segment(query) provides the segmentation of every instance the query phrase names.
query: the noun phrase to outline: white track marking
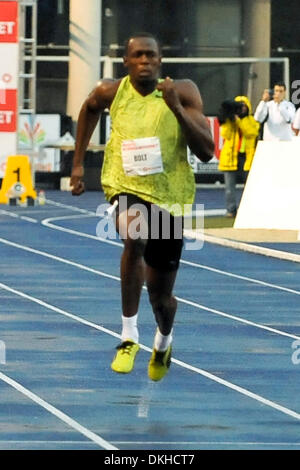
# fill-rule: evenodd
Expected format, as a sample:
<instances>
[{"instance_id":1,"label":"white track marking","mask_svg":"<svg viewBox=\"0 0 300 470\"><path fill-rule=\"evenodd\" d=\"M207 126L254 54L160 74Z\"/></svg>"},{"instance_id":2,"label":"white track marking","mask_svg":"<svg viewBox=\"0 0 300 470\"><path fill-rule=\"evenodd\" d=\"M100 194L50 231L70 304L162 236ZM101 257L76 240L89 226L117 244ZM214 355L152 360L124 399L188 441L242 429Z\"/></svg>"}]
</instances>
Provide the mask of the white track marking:
<instances>
[{"instance_id":1,"label":"white track marking","mask_svg":"<svg viewBox=\"0 0 300 470\"><path fill-rule=\"evenodd\" d=\"M0 288L7 291L26 299L38 304L57 313L83 324L120 339L122 337L113 331L99 325L93 322L91 322L80 317L70 313L53 305L18 290L10 287L5 284L0 283Z\"/></svg>"},{"instance_id":2,"label":"white track marking","mask_svg":"<svg viewBox=\"0 0 300 470\"><path fill-rule=\"evenodd\" d=\"M261 285L265 287L269 287L287 292L298 295L300 295L300 291L293 289L288 288L256 279L232 273L208 266L193 262L182 259L181 258L180 263L193 267L199 268L234 278ZM57 217L44 219L41 223L46 226L53 229L71 234L88 238L98 241L116 246L123 247L123 243L97 237L96 235L91 235L84 232L77 231L70 229L68 229L52 223L54 221L62 220L68 218L68 217ZM70 218L79 218L83 216L77 215L75 216L70 216Z\"/></svg>"},{"instance_id":3,"label":"white track marking","mask_svg":"<svg viewBox=\"0 0 300 470\"><path fill-rule=\"evenodd\" d=\"M182 442L174 441L115 441L114 439L113 443L117 445L136 445L134 446L143 445L157 445L164 446L168 445L187 446L204 445L217 446L222 445L226 446L230 446L234 445L235 447L244 446L291 446L293 447L298 446L300 449L300 442L265 442L261 441L259 442L235 441L236 442L229 441L180 441ZM65 440L60 441L50 440L34 440L30 441L26 440L0 440L0 447L5 444L7 446L14 444L24 445L27 444L31 446L39 444L51 445L55 444L68 445L74 445L81 446L83 445L90 446L94 444L92 442Z\"/></svg>"},{"instance_id":4,"label":"white track marking","mask_svg":"<svg viewBox=\"0 0 300 470\"><path fill-rule=\"evenodd\" d=\"M247 252L259 255L262 255L276 258L282 260L295 262L300 263L300 255L283 251L268 248L261 246L233 240L227 239L205 234L200 233L196 233L192 230L185 230L184 233L187 238L194 239L211 243Z\"/></svg>"},{"instance_id":5,"label":"white track marking","mask_svg":"<svg viewBox=\"0 0 300 470\"><path fill-rule=\"evenodd\" d=\"M242 387L239 386L197 367L192 366L182 361L172 358L172 362L186 369L196 373L237 392L245 396L261 403L295 419L300 420L300 414L273 401L267 399ZM111 335L118 338L121 336L112 331L102 327L91 322L89 322L79 317L68 312L18 290L12 288L0 282L0 288L26 299L36 303L65 316L79 322ZM148 352L152 352L152 349L140 343L140 348ZM0 378L4 380L3 376L0 372ZM6 379L6 383L8 378L4 376Z\"/></svg>"},{"instance_id":6,"label":"white track marking","mask_svg":"<svg viewBox=\"0 0 300 470\"><path fill-rule=\"evenodd\" d=\"M292 334L287 333L283 331L272 328L265 325L255 323L245 319L223 312L219 310L213 309L192 301L182 298L176 296L176 299L182 303L207 311L211 313L231 319L248 325L254 327L266 330L272 333L274 333L294 339L300 340L300 337Z\"/></svg>"},{"instance_id":7,"label":"white track marking","mask_svg":"<svg viewBox=\"0 0 300 470\"><path fill-rule=\"evenodd\" d=\"M117 276L111 275L106 273L75 262L69 260L64 258L53 255L43 251L38 250L6 240L7 239L0 238L0 242L10 246L42 256L84 270L100 276L115 280L120 282L121 278ZM176 296L176 298L179 302L187 304L199 309L204 310L217 315L225 317L238 322L246 324L250 326L265 330L283 336L298 340L300 339L298 336L276 329L269 327L265 325L249 321L240 317L235 316L215 309L210 308L195 302ZM145 285L142 289L146 289Z\"/></svg>"},{"instance_id":8,"label":"white track marking","mask_svg":"<svg viewBox=\"0 0 300 470\"><path fill-rule=\"evenodd\" d=\"M168 445L187 446L197 446L201 445L210 446L235 446L235 448L246 446L283 446L300 447L300 442L262 442L264 441L256 442L249 442L237 441L233 442L229 441L185 441L178 442L174 441L114 441L115 444L130 445L136 445L134 446L143 445L159 445L164 446ZM184 449L187 450L186 446Z\"/></svg>"},{"instance_id":9,"label":"white track marking","mask_svg":"<svg viewBox=\"0 0 300 470\"><path fill-rule=\"evenodd\" d=\"M300 414L258 395L200 369L173 358L171 361L192 371L200 374L223 385L260 402L279 411L300 420ZM206 266L182 260L184 264L201 268L227 275L231 277L236 277L251 282L255 282L265 286L287 291L299 295L299 292L293 290L245 277L237 275ZM11 245L46 256L86 270L118 280L121 280L115 276L111 276L92 269L49 254L28 248L23 247L16 244ZM199 308L233 319L243 322L252 326L263 327L262 326L216 310L210 309L204 306L180 298L179 301L186 303L195 307ZM111 331L68 313L64 312L65 315L75 320L93 327L119 338L121 336ZM51 306L45 302L35 299L38 303L54 310L58 313L63 313L61 309ZM298 337L266 327L263 328L273 332L299 339ZM3 284L0 284L0 287L5 288L16 294L21 295L16 290L9 288ZM67 206L69 208L87 214L88 211L79 209L71 206ZM77 235L84 236L89 234L82 234L81 232L71 231L64 229L64 231L68 231ZM34 299L30 296L22 292L22 295L30 300ZM152 350L141 344L141 348L149 352ZM59 229L54 223L51 228ZM122 246L122 244L113 242L114 245ZM96 215L94 213L90 213L91 217ZM247 443L254 446L257 443ZM1 239L2 242L8 242L7 240ZM298 445L298 443L291 443L291 445ZM281 443L284 445L289 445L289 443ZM274 445L280 445L280 443L274 443ZM267 443L265 444L273 445L273 443ZM61 205L56 202L55 205ZM98 240L100 238L94 237ZM217 441L215 444L219 444ZM66 207L65 205L60 206ZM67 217L62 217L62 219ZM87 237L92 238L92 236ZM102 240L106 242L107 240Z\"/></svg>"},{"instance_id":10,"label":"white track marking","mask_svg":"<svg viewBox=\"0 0 300 470\"><path fill-rule=\"evenodd\" d=\"M34 223L38 223L38 220L36 219L34 219L30 217L24 216L20 216L20 219L30 222Z\"/></svg>"},{"instance_id":11,"label":"white track marking","mask_svg":"<svg viewBox=\"0 0 300 470\"><path fill-rule=\"evenodd\" d=\"M216 244L226 247L248 252L255 254L277 258L277 259L295 262L300 262L300 255L283 251L268 248L257 245L222 238L204 234L200 233L198 234L192 230L184 230L184 233L187 238L203 240L209 243ZM83 209L76 208L75 206L70 206L52 201L51 200L47 200L48 203L62 207L81 212L93 214L96 214ZM300 231L299 236L300 238Z\"/></svg>"},{"instance_id":12,"label":"white track marking","mask_svg":"<svg viewBox=\"0 0 300 470\"><path fill-rule=\"evenodd\" d=\"M113 240L106 239L96 236L98 235L93 235L62 227L56 225L51 223L54 220L62 220L67 218L69 217L57 217L53 218L48 218L41 221L42 225L50 228L53 229L68 233L86 238L92 239L97 241L106 243L111 245L123 247L122 243L113 241ZM83 217L78 215L76 216L69 216L73 218L78 218ZM91 216L87 214L86 214L85 216ZM95 213L93 216L96 217Z\"/></svg>"},{"instance_id":13,"label":"white track marking","mask_svg":"<svg viewBox=\"0 0 300 470\"><path fill-rule=\"evenodd\" d=\"M0 212L2 215L9 216L15 218L19 218L19 215L16 213L3 210L0 210Z\"/></svg>"},{"instance_id":14,"label":"white track marking","mask_svg":"<svg viewBox=\"0 0 300 470\"><path fill-rule=\"evenodd\" d=\"M86 214L92 215L96 216L95 212L89 211L85 209L82 209L72 205L69 205L46 199L46 203L52 205L62 208L63 208Z\"/></svg>"},{"instance_id":15,"label":"white track marking","mask_svg":"<svg viewBox=\"0 0 300 470\"><path fill-rule=\"evenodd\" d=\"M96 217L96 215L86 214L74 214L76 215L62 216L53 218L56 220L68 220L81 218L85 218ZM47 224L42 224L43 221L46 220L51 220L51 218L49 219L43 219L41 222L42 226Z\"/></svg>"},{"instance_id":16,"label":"white track marking","mask_svg":"<svg viewBox=\"0 0 300 470\"><path fill-rule=\"evenodd\" d=\"M202 269L226 276L234 278L261 285L265 287L268 287L280 290L294 294L299 295L300 295L300 291L293 289L288 288L256 279L232 273L215 268L197 263L184 260L180 260L183 264Z\"/></svg>"},{"instance_id":17,"label":"white track marking","mask_svg":"<svg viewBox=\"0 0 300 470\"><path fill-rule=\"evenodd\" d=\"M17 218L30 222L34 223L38 223L38 220L30 217L20 215L20 214L8 211L2 210L0 210L0 214L2 214L6 216L11 216L9 217Z\"/></svg>"},{"instance_id":18,"label":"white track marking","mask_svg":"<svg viewBox=\"0 0 300 470\"><path fill-rule=\"evenodd\" d=\"M114 246L123 247L122 243L107 239L101 238L95 235L87 234L87 233L70 229L54 224L52 222L61 220L74 219L84 217L99 217L96 213L82 209L76 208L75 206L71 206L47 200L47 202L53 205L77 211L81 213L79 214L71 216L64 216L47 218L41 221L41 224L49 228L79 236L95 240L101 242L109 244ZM181 259L180 263L183 264L221 274L230 277L243 280L249 282L295 294L300 296L300 291L288 288L256 279L232 273L208 266L193 262ZM29 218L23 217L11 212L2 210L1 212L9 216L17 218L22 218L29 221ZM31 222L39 222L32 218ZM255 246L254 244L249 246Z\"/></svg>"},{"instance_id":19,"label":"white track marking","mask_svg":"<svg viewBox=\"0 0 300 470\"><path fill-rule=\"evenodd\" d=\"M22 245L18 244L2 238L0 238L0 242L7 245L12 246L16 248L46 257L78 268L92 273L98 275L109 278L115 280L120 281L119 277L102 272L81 264L68 260L68 259L56 256L43 251L38 250Z\"/></svg>"},{"instance_id":20,"label":"white track marking","mask_svg":"<svg viewBox=\"0 0 300 470\"><path fill-rule=\"evenodd\" d=\"M64 413L35 394L17 382L1 372L0 373L0 380L6 383L46 410L53 415L74 429L78 432L82 434L95 443L101 447L107 450L119 450L108 442L103 439L99 436L83 426L79 423Z\"/></svg>"},{"instance_id":21,"label":"white track marking","mask_svg":"<svg viewBox=\"0 0 300 470\"><path fill-rule=\"evenodd\" d=\"M207 378L225 386L255 400L284 413L297 419L300 420L300 414L296 412L265 398L244 388L227 381L208 372L202 369L196 368L198 367L191 366L175 358L171 361L189 370L200 374Z\"/></svg>"}]
</instances>

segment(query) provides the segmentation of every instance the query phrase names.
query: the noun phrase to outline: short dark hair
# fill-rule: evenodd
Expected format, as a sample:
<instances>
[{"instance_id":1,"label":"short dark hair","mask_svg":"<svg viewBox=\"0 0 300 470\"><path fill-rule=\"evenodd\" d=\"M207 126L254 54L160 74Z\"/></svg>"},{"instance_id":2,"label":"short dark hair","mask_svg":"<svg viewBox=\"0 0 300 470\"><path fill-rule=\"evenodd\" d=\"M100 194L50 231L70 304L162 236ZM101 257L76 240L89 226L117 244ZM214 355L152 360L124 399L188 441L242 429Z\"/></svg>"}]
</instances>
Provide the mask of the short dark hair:
<instances>
[{"instance_id":1,"label":"short dark hair","mask_svg":"<svg viewBox=\"0 0 300 470\"><path fill-rule=\"evenodd\" d=\"M126 56L128 53L128 49L129 43L131 39L142 38L150 38L154 40L157 44L160 55L161 53L161 46L160 42L156 36L151 33L147 32L138 32L129 36L127 40L125 41L124 46L124 55Z\"/></svg>"},{"instance_id":2,"label":"short dark hair","mask_svg":"<svg viewBox=\"0 0 300 470\"><path fill-rule=\"evenodd\" d=\"M286 84L283 82L279 81L275 83L274 82L274 86L273 88L276 86L283 87L285 91L286 89Z\"/></svg>"}]
</instances>

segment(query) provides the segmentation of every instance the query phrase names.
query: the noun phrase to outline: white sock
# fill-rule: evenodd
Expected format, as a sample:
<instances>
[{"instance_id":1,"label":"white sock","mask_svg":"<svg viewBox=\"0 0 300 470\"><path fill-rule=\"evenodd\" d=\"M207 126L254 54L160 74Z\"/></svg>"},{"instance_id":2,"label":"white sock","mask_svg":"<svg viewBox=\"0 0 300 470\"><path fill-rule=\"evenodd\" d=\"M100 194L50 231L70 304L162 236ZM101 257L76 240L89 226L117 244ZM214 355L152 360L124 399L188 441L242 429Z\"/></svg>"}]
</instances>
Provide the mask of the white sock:
<instances>
[{"instance_id":1,"label":"white sock","mask_svg":"<svg viewBox=\"0 0 300 470\"><path fill-rule=\"evenodd\" d=\"M122 333L121 335L122 341L131 340L135 342L136 343L138 343L139 339L139 335L137 326L137 322L138 314L135 315L131 317L126 317L122 315Z\"/></svg>"},{"instance_id":2,"label":"white sock","mask_svg":"<svg viewBox=\"0 0 300 470\"><path fill-rule=\"evenodd\" d=\"M154 348L158 351L166 351L169 346L172 342L173 338L172 334L173 332L173 328L171 331L169 335L162 335L159 329L157 328L154 340Z\"/></svg>"}]
</instances>

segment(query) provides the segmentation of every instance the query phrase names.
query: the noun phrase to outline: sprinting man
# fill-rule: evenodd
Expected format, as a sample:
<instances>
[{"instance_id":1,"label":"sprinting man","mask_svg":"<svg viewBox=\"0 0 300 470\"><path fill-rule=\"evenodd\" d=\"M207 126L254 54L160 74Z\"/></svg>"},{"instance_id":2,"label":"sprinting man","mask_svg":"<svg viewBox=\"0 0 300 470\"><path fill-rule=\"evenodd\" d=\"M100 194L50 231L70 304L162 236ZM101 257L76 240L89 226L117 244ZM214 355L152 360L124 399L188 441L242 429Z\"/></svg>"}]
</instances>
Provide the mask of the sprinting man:
<instances>
[{"instance_id":1,"label":"sprinting man","mask_svg":"<svg viewBox=\"0 0 300 470\"><path fill-rule=\"evenodd\" d=\"M109 107L112 123L111 136L106 146L101 178L101 182L106 198L112 203L119 202L116 212L116 228L124 243L124 249L121 258L122 338L111 366L115 372L128 373L133 369L135 358L139 349L138 310L142 287L146 283L149 298L157 325L151 358L148 367L148 376L155 381L162 379L168 371L171 360L173 326L177 305L173 290L183 245L182 230L179 238L176 228L183 220L183 212L177 209L193 203L195 191L194 175L187 161L187 145L198 158L205 162L213 157L214 145L206 119L203 113L202 100L197 86L189 80L160 79L161 53L159 41L150 33L140 33L130 37L126 43L123 63L129 74L123 78L114 80L106 79L101 80L85 101L79 114L76 141L71 178L72 195L80 195L84 190L83 178L84 174L83 163L86 149L101 113ZM134 206L140 208L139 215L143 228L139 237L133 236L129 228L138 215L132 211ZM166 213L169 217L170 224L168 237L163 236L162 227L150 226ZM158 236L150 237L159 230ZM126 196L126 204L122 203Z\"/></svg>"}]
</instances>

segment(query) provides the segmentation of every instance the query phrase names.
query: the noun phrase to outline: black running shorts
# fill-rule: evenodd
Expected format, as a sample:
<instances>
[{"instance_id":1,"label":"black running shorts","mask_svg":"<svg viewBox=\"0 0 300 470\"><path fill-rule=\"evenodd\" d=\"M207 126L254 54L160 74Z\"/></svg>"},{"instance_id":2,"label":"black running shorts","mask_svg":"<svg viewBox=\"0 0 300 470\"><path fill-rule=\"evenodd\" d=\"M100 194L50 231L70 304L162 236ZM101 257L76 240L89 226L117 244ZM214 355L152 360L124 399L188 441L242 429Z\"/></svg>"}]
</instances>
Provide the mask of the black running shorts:
<instances>
[{"instance_id":1,"label":"black running shorts","mask_svg":"<svg viewBox=\"0 0 300 470\"><path fill-rule=\"evenodd\" d=\"M116 211L117 216L124 210L131 208L138 203L142 209L147 225L147 233L144 254L144 260L149 266L163 272L168 272L178 270L183 244L183 217L175 217L165 210L154 204L147 202L135 195L126 193L122 193L113 197L110 202L119 201ZM138 209L136 214L139 215Z\"/></svg>"}]
</instances>

